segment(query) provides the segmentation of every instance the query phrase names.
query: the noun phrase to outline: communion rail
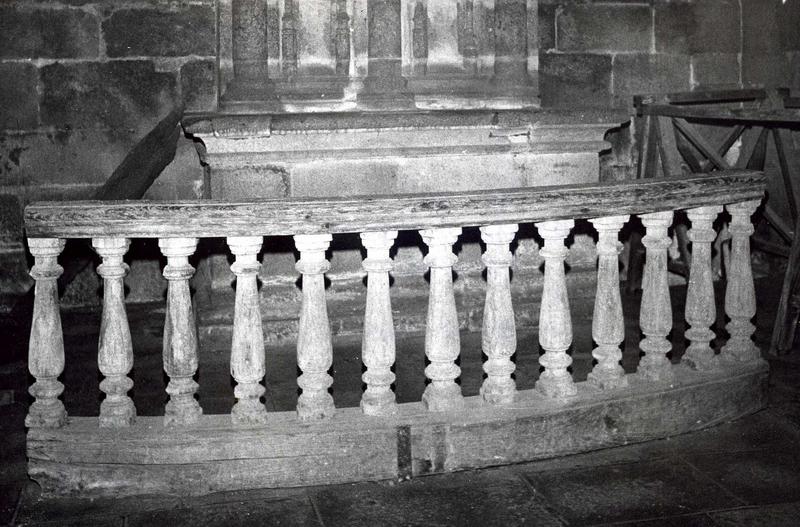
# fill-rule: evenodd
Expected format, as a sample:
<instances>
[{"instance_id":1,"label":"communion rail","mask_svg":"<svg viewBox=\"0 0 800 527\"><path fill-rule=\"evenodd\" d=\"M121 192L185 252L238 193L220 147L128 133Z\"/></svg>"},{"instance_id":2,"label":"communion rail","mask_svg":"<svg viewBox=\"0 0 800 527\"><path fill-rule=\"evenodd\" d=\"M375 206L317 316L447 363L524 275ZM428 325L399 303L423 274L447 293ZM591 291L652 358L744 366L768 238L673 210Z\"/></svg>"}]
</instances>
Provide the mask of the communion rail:
<instances>
[{"instance_id":1,"label":"communion rail","mask_svg":"<svg viewBox=\"0 0 800 527\"><path fill-rule=\"evenodd\" d=\"M195 494L240 488L307 485L414 476L549 457L668 436L695 430L755 411L765 404L767 366L752 340L755 297L749 256L750 218L763 196L764 176L741 169L679 179L656 179L576 186L348 199L271 200L231 203L210 201L37 203L26 208L25 219L36 291L29 355L33 401L27 417L29 472L47 494L115 495L152 493ZM59 396L64 388L58 380L65 363L56 281L61 271L57 259L67 238L90 238L103 263L97 269L105 284L97 361L104 395L98 417L68 417ZM188 280L194 272L188 261L200 237L227 237L237 281L230 363L237 401L229 415L205 415L196 397L197 341ZM266 365L256 280L260 265L257 259L265 235L292 235L300 255L296 268L302 276L302 301L297 348L299 398L295 412L268 412L261 400ZM167 261L163 273L168 283L163 353L169 398L162 417L138 417L130 396L133 354L123 295L124 257L131 237L156 238ZM363 338L364 390L360 408L335 408L330 392L332 349L324 289L325 253L334 234L359 232L367 252L363 265L368 276ZM418 230L428 248L430 287L425 344L427 386L420 402L398 404L393 393L395 348L389 279L392 263L388 253L398 230ZM463 226L479 226L486 249L482 259L488 269L482 339L485 377L479 396L464 397L458 382L459 333L452 281L453 247ZM539 327L542 371L533 390L515 389L515 320L510 291L511 244L520 223L534 223L544 243L540 251L545 261ZM572 331L564 265L566 240L576 219L589 219L599 234L596 300L592 328L596 365L585 382L575 382L570 374ZM640 315L642 357L635 373L626 374L620 364L622 342L640 335L625 335L618 274L619 230L636 213L646 229L646 257ZM675 209L688 212L693 253L686 302L688 349L678 365L668 359L672 318L667 267L668 230ZM732 246L725 299L728 339L718 352L711 347L716 317L711 265L712 224L725 207L729 215Z\"/></svg>"}]
</instances>

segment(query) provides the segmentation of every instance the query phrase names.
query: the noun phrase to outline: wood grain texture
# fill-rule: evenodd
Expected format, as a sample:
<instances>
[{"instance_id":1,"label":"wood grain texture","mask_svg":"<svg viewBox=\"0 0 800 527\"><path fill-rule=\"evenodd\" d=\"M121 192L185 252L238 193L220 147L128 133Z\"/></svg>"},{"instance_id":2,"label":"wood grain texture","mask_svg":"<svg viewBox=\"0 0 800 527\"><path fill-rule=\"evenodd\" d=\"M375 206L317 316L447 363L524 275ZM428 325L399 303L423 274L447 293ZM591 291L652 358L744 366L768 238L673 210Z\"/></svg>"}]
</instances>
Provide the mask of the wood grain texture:
<instances>
[{"instance_id":1,"label":"wood grain texture","mask_svg":"<svg viewBox=\"0 0 800 527\"><path fill-rule=\"evenodd\" d=\"M518 229L517 224L485 226L480 228L481 237L487 247L481 259L487 268L487 281L482 330L482 349L487 358L483 366L486 376L480 390L481 397L490 404L507 404L513 402L516 392L516 385L512 375L516 368L511 359L517 348L515 317L512 302L510 284L510 267L513 261L513 256L509 247Z\"/></svg>"},{"instance_id":2,"label":"wood grain texture","mask_svg":"<svg viewBox=\"0 0 800 527\"><path fill-rule=\"evenodd\" d=\"M685 307L685 319L690 326L685 332L685 336L690 342L682 359L693 368L709 370L717 366L714 351L711 346L711 341L716 337L711 327L716 319L716 311L711 260L711 245L717 237L713 227L713 222L722 210L720 206L692 208L686 213L693 227L687 235L692 243L692 254Z\"/></svg>"},{"instance_id":3,"label":"wood grain texture","mask_svg":"<svg viewBox=\"0 0 800 527\"><path fill-rule=\"evenodd\" d=\"M590 220L598 233L597 251L598 257L597 284L592 322L592 338L598 344L591 354L598 362L588 376L588 381L601 389L613 389L627 386L627 380L620 362L622 355L620 347L624 339L625 324L620 291L619 266L619 254L623 248L618 238L620 230L628 220L630 216L614 216Z\"/></svg>"},{"instance_id":4,"label":"wood grain texture","mask_svg":"<svg viewBox=\"0 0 800 527\"><path fill-rule=\"evenodd\" d=\"M266 373L266 362L257 284L257 275L261 265L257 258L263 239L258 236L253 237L228 237L227 242L236 259L230 268L236 276L236 287L230 364L232 376L237 384L234 390L237 401L231 411L231 419L234 424L246 424L265 423L267 419L266 406L259 401L265 390L261 383Z\"/></svg>"},{"instance_id":5,"label":"wood grain texture","mask_svg":"<svg viewBox=\"0 0 800 527\"><path fill-rule=\"evenodd\" d=\"M128 271L128 266L123 262L123 258L129 247L129 240L125 238L94 238L91 243L102 259L102 264L98 266L97 272L103 279L103 303L98 351L98 366L104 377L99 386L106 396L100 405L100 427L121 427L130 426L136 415L134 403L127 393L133 386L133 382L128 375L133 367L133 352L131 335L125 308L123 279Z\"/></svg>"},{"instance_id":6,"label":"wood grain texture","mask_svg":"<svg viewBox=\"0 0 800 527\"><path fill-rule=\"evenodd\" d=\"M98 236L146 237L212 237L360 232L546 221L550 220L592 218L612 215L664 211L710 205L719 205L762 198L766 177L757 171L732 170L677 179L658 179L490 191L390 196L369 196L341 199L290 199L232 202L205 200L174 202L54 202L33 204L26 207L25 222L28 237L78 238Z\"/></svg>"},{"instance_id":7,"label":"wood grain texture","mask_svg":"<svg viewBox=\"0 0 800 527\"><path fill-rule=\"evenodd\" d=\"M28 355L28 368L35 381L28 391L34 398L24 424L31 429L38 427L60 427L66 423L67 415L64 405L58 397L64 390L63 384L57 379L63 371L65 363L63 335L59 307L57 280L64 269L57 264L57 258L65 246L65 239L28 238L28 247L36 262L30 272L35 281L35 292Z\"/></svg>"},{"instance_id":8,"label":"wood grain texture","mask_svg":"<svg viewBox=\"0 0 800 527\"><path fill-rule=\"evenodd\" d=\"M331 330L327 310L324 282L324 274L331 266L325 257L325 252L329 246L332 238L329 234L294 236L295 244L301 256L295 267L302 274L302 302L298 328L297 351L298 366L302 372L297 381L302 391L298 398L297 409L299 418L304 421L330 418L335 413L334 402L328 390L334 379L327 373L331 367L333 358Z\"/></svg>"},{"instance_id":9,"label":"wood grain texture","mask_svg":"<svg viewBox=\"0 0 800 527\"><path fill-rule=\"evenodd\" d=\"M458 259L453 252L453 246L461 232L461 228L426 229L420 233L429 250L423 262L430 268L430 289L427 313L425 337L425 354L430 363L425 369L425 375L430 381L422 396L422 403L431 411L438 412L456 410L463 407L463 397L460 385L455 382L462 372L456 362L460 353L460 341L458 317L453 288L452 268Z\"/></svg>"},{"instance_id":10,"label":"wood grain texture","mask_svg":"<svg viewBox=\"0 0 800 527\"><path fill-rule=\"evenodd\" d=\"M756 314L756 300L750 254L750 237L755 231L750 218L758 206L758 201L749 201L725 206L731 217L729 228L731 236L731 251L725 295L725 311L730 320L726 326L730 338L721 351L721 358L730 360L746 362L764 362L759 349L752 340L756 327L751 321Z\"/></svg>"},{"instance_id":11,"label":"wood grain texture","mask_svg":"<svg viewBox=\"0 0 800 527\"><path fill-rule=\"evenodd\" d=\"M539 251L545 261L543 287L539 319L539 343L545 352L538 360L544 369L536 382L535 388L546 396L556 399L562 399L576 395L576 390L571 374L567 369L572 364L572 357L566 353L572 343L572 329L571 316L565 277L564 264L568 251L564 243L574 225L572 220L560 220L535 224L545 244Z\"/></svg>"},{"instance_id":12,"label":"wood grain texture","mask_svg":"<svg viewBox=\"0 0 800 527\"><path fill-rule=\"evenodd\" d=\"M187 258L194 253L198 242L196 238L165 238L159 240L159 247L167 259L167 264L162 272L168 283L166 310L163 340L163 358L164 370L170 379L166 389L170 397L165 407L164 424L169 425L182 426L195 422L203 412L195 396L199 384L193 379L198 367L198 348L196 324L189 286L189 280L195 272Z\"/></svg>"},{"instance_id":13,"label":"wood grain texture","mask_svg":"<svg viewBox=\"0 0 800 527\"><path fill-rule=\"evenodd\" d=\"M489 405L479 396L465 398L465 412L428 412L421 403L399 404L397 415L378 419L364 415L360 408L343 408L327 421L300 422L292 411L271 413L270 426L231 427L227 415L206 415L187 428L165 428L158 417L141 417L128 429L99 429L97 418L74 418L63 429L31 429L28 441L29 473L47 495L117 496L143 494L187 495L259 487L298 486L417 476L545 458L676 435L703 428L757 411L766 405L767 371L763 365L732 363L714 374L694 371L682 365L674 365L674 386L656 385L631 374L628 389L599 392L584 382L576 384L578 394L567 404L559 404L533 390L520 391L512 406Z\"/></svg>"},{"instance_id":14,"label":"wood grain texture","mask_svg":"<svg viewBox=\"0 0 800 527\"><path fill-rule=\"evenodd\" d=\"M641 219L647 233L641 241L646 248L646 258L642 286L642 296L640 314L640 327L644 337L639 346L645 354L641 359L637 371L643 376L655 382L672 382L673 370L666 355L673 347L667 338L672 328L672 312L668 282L667 250L671 242L668 236L668 227L672 224L673 212L658 212L642 215Z\"/></svg>"},{"instance_id":15,"label":"wood grain texture","mask_svg":"<svg viewBox=\"0 0 800 527\"><path fill-rule=\"evenodd\" d=\"M390 370L394 366L396 351L394 325L391 306L389 272L393 268L389 252L397 235L397 230L387 232L368 232L359 234L362 242L367 251L367 255L362 264L368 275L362 346L362 360L367 370L361 375L366 387L361 400L361 407L366 415L391 415L397 412L396 397L390 386L395 382L395 374Z\"/></svg>"}]
</instances>

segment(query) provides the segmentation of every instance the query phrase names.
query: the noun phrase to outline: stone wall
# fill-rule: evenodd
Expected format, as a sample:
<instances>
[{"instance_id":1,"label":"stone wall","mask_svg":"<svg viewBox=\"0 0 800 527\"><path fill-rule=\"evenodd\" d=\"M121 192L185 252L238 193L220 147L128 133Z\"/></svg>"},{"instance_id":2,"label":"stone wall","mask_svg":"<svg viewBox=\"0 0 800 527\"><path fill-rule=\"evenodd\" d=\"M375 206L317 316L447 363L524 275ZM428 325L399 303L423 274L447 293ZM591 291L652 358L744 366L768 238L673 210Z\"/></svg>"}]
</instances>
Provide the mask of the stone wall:
<instances>
[{"instance_id":1,"label":"stone wall","mask_svg":"<svg viewBox=\"0 0 800 527\"><path fill-rule=\"evenodd\" d=\"M30 200L86 198L107 178L131 148L174 105L183 100L190 111L214 110L218 99L217 34L218 6L229 0L7 0L0 5L0 270L0 305L28 288L27 263L22 238L21 209ZM543 107L627 107L633 93L713 87L732 87L756 84L799 86L800 72L800 0L735 0L578 2L539 0L539 83ZM146 196L157 199L198 196L203 174L193 147L187 139L180 144L176 158ZM160 295L158 281L148 290L142 277L153 276L159 261L143 258L141 270L134 261L128 299L145 299ZM96 283L76 284L72 298L84 299L96 293ZM157 255L151 246L132 250Z\"/></svg>"},{"instance_id":2,"label":"stone wall","mask_svg":"<svg viewBox=\"0 0 800 527\"><path fill-rule=\"evenodd\" d=\"M543 106L560 107L627 107L633 94L653 92L686 91L701 88L731 88L756 85L800 87L800 0L678 0L569 2L553 0L539 0L539 27L540 93Z\"/></svg>"},{"instance_id":3,"label":"stone wall","mask_svg":"<svg viewBox=\"0 0 800 527\"><path fill-rule=\"evenodd\" d=\"M78 199L90 197L95 189L105 181L130 150L175 105L184 100L188 110L211 110L216 105L216 1L194 0L189 2L104 0L19 0L0 2L0 269L0 306L28 288L26 255L22 243L21 210L27 202L44 199ZM202 181L202 169L191 141L181 140L175 160L146 196L159 199L196 196ZM76 284L66 298L79 300L96 295L94 283ZM133 298L149 297L154 293L133 287Z\"/></svg>"}]
</instances>

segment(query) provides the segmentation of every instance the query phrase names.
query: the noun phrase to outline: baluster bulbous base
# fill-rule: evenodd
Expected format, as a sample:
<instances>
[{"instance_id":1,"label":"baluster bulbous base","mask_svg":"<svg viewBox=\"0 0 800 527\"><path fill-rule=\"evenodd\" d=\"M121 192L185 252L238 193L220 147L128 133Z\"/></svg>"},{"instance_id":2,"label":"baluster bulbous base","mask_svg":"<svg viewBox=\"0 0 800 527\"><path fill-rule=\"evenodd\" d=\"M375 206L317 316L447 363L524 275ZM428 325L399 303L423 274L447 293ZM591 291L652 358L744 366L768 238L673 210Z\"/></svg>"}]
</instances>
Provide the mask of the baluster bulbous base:
<instances>
[{"instance_id":1,"label":"baluster bulbous base","mask_svg":"<svg viewBox=\"0 0 800 527\"><path fill-rule=\"evenodd\" d=\"M367 384L367 388L363 394L360 406L365 415L379 416L394 415L397 413L397 406L395 394L391 389L391 385L395 379L395 375L389 371L383 374L369 371L362 376L362 380Z\"/></svg>"},{"instance_id":2,"label":"baluster bulbous base","mask_svg":"<svg viewBox=\"0 0 800 527\"><path fill-rule=\"evenodd\" d=\"M618 347L614 345L609 345L609 350L598 349L592 354L598 363L588 375L587 380L590 384L602 390L618 389L627 387L629 383L624 370L619 364L622 354Z\"/></svg>"},{"instance_id":3,"label":"baluster bulbous base","mask_svg":"<svg viewBox=\"0 0 800 527\"><path fill-rule=\"evenodd\" d=\"M459 385L453 382L442 382L432 381L426 388L422 396L422 401L428 411L437 412L443 412L461 409L464 407L464 399Z\"/></svg>"},{"instance_id":4,"label":"baluster bulbous base","mask_svg":"<svg viewBox=\"0 0 800 527\"><path fill-rule=\"evenodd\" d=\"M332 378L325 372L320 373L304 372L298 379L298 386L302 389L302 393L298 396L297 409L299 419L303 421L324 419L332 417L335 413L335 408L333 398L327 390L332 384Z\"/></svg>"},{"instance_id":5,"label":"baluster bulbous base","mask_svg":"<svg viewBox=\"0 0 800 527\"><path fill-rule=\"evenodd\" d=\"M165 391L171 396L165 407L164 424L166 426L186 425L195 423L203 413L198 401L194 398L194 394L198 388L198 384L190 377L180 377L172 376Z\"/></svg>"},{"instance_id":6,"label":"baluster bulbous base","mask_svg":"<svg viewBox=\"0 0 800 527\"><path fill-rule=\"evenodd\" d=\"M245 425L265 424L267 421L267 411L265 405L261 403L260 398L265 391L264 387L258 383L248 383L240 382L234 389L234 394L237 400L231 411L231 419L234 424Z\"/></svg>"},{"instance_id":7,"label":"baluster bulbous base","mask_svg":"<svg viewBox=\"0 0 800 527\"><path fill-rule=\"evenodd\" d=\"M513 403L516 397L516 383L510 377L508 378L487 380L482 386L480 390L480 394L485 402L490 404L497 405L509 404Z\"/></svg>"},{"instance_id":8,"label":"baluster bulbous base","mask_svg":"<svg viewBox=\"0 0 800 527\"><path fill-rule=\"evenodd\" d=\"M122 375L123 376L106 377L100 384L100 389L107 394L106 398L102 401L100 406L99 427L124 427L129 426L134 422L136 415L136 410L132 399L126 394L133 386L133 382L129 377Z\"/></svg>"},{"instance_id":9,"label":"baluster bulbous base","mask_svg":"<svg viewBox=\"0 0 800 527\"><path fill-rule=\"evenodd\" d=\"M645 352L645 356L641 358L637 370L637 374L646 379L653 382L673 383L675 379L675 374L673 370L671 361L667 358L666 354L671 350L671 345L663 339L655 339L647 337L640 344L640 348Z\"/></svg>"},{"instance_id":10,"label":"baluster bulbous base","mask_svg":"<svg viewBox=\"0 0 800 527\"><path fill-rule=\"evenodd\" d=\"M566 369L571 361L568 356L564 354L569 360L564 367L563 372L547 369L541 373L540 377L535 384L535 388L538 392L547 397L556 399L574 396L577 394L577 389L570 374ZM552 352L545 352L546 355Z\"/></svg>"},{"instance_id":11,"label":"baluster bulbous base","mask_svg":"<svg viewBox=\"0 0 800 527\"><path fill-rule=\"evenodd\" d=\"M34 401L29 408L28 414L25 420L25 426L29 428L57 428L67 424L67 413L62 402L58 397L64 390L63 384L54 378L50 379L40 377L29 389L30 395L34 397Z\"/></svg>"},{"instance_id":12,"label":"baluster bulbous base","mask_svg":"<svg viewBox=\"0 0 800 527\"><path fill-rule=\"evenodd\" d=\"M681 360L681 362L698 371L712 371L718 368L719 362L713 351L708 344L708 342L702 343L698 342L690 345L686 350ZM687 338L692 330L693 329L687 330ZM694 340L696 337L689 337Z\"/></svg>"}]
</instances>

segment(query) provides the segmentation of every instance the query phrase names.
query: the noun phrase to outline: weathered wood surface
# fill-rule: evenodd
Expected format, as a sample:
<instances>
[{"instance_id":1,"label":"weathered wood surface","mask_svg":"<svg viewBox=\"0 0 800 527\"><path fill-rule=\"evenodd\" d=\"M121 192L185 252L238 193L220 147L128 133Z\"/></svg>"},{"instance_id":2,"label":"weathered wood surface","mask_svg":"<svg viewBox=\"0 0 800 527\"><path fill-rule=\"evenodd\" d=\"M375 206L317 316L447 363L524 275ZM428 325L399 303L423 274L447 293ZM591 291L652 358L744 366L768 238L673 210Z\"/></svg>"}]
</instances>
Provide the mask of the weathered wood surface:
<instances>
[{"instance_id":1,"label":"weathered wood surface","mask_svg":"<svg viewBox=\"0 0 800 527\"><path fill-rule=\"evenodd\" d=\"M721 211L722 206L691 208L687 214L692 226L688 236L692 243L692 255L685 307L685 319L690 326L684 334L690 342L682 359L691 366L698 369L713 369L716 363L714 351L711 346L711 342L716 336L711 327L716 319L716 312L713 281L713 272L711 262L711 246L717 235L713 228L713 222Z\"/></svg>"},{"instance_id":2,"label":"weathered wood surface","mask_svg":"<svg viewBox=\"0 0 800 527\"><path fill-rule=\"evenodd\" d=\"M509 248L518 229L516 224L485 226L480 228L481 236L487 248L481 258L487 269L487 281L484 311L482 325L482 349L487 358L483 366L486 376L481 386L480 393L484 400L491 404L507 404L513 402L516 392L516 385L512 375L516 367L511 359L517 347L515 314L513 309L510 285L510 267L513 261L513 256Z\"/></svg>"},{"instance_id":3,"label":"weathered wood surface","mask_svg":"<svg viewBox=\"0 0 800 527\"><path fill-rule=\"evenodd\" d=\"M302 390L298 398L297 413L300 419L305 421L330 418L335 411L333 398L328 391L334 380L328 373L333 359L332 338L325 297L324 276L330 265L324 254L329 247L332 237L323 233L315 235L298 235L294 237L295 244L301 256L295 267L302 276L302 301L297 340L297 358L298 366L302 373L297 379L298 385Z\"/></svg>"},{"instance_id":4,"label":"weathered wood surface","mask_svg":"<svg viewBox=\"0 0 800 527\"><path fill-rule=\"evenodd\" d=\"M760 172L745 170L732 170L678 179L658 179L488 191L480 193L470 192L328 199L286 199L243 202L224 202L209 200L174 202L44 202L28 206L24 214L28 237L59 237L74 238L99 236L154 237L212 237L333 233L416 229L590 218L614 215L661 211L724 204L762 198L766 179Z\"/></svg>"},{"instance_id":5,"label":"weathered wood surface","mask_svg":"<svg viewBox=\"0 0 800 527\"><path fill-rule=\"evenodd\" d=\"M422 396L422 401L426 408L436 412L456 410L464 406L464 401L460 385L455 382L460 375L461 369L456 363L460 353L460 341L458 317L453 288L452 268L458 259L453 252L453 246L461 232L461 228L423 230L420 233L429 250L424 260L430 269L430 289L425 337L425 354L430 363L425 369L425 375L430 381Z\"/></svg>"},{"instance_id":6,"label":"weathered wood surface","mask_svg":"<svg viewBox=\"0 0 800 527\"><path fill-rule=\"evenodd\" d=\"M465 411L430 413L419 403L400 404L395 417L365 417L359 408L344 408L326 422L299 422L293 412L271 413L269 426L230 427L227 415L207 415L188 428L163 428L158 417L141 417L127 430L97 428L97 418L72 418L70 424L60 429L31 429L28 442L29 470L46 495L64 494L99 495L164 494L185 495L257 487L296 486L409 477L538 459L671 436L703 428L757 411L765 406L767 371L765 365L731 364L716 374L698 372L681 365L674 366L675 387L654 389L651 383L632 374L627 389L600 392L586 383L576 383L577 393L566 405L541 396L536 390L519 391L514 404L503 406L488 405L478 396L465 398Z\"/></svg>"},{"instance_id":7,"label":"weathered wood surface","mask_svg":"<svg viewBox=\"0 0 800 527\"><path fill-rule=\"evenodd\" d=\"M166 390L170 397L165 407L164 424L169 425L181 426L195 422L203 412L194 396L199 386L194 379L198 366L198 348L196 324L189 286L189 280L195 272L188 259L196 250L197 238L165 238L159 240L159 247L168 260L162 274L168 282L166 309L163 340L163 358L164 370L170 378Z\"/></svg>"},{"instance_id":8,"label":"weathered wood surface","mask_svg":"<svg viewBox=\"0 0 800 527\"><path fill-rule=\"evenodd\" d=\"M574 225L573 220L560 220L535 224L545 242L539 253L545 260L543 288L539 319L539 342L544 354L538 359L543 369L534 387L545 396L556 399L563 399L577 394L571 373L566 370L572 364L572 357L566 353L572 343L572 329L571 316L565 277L564 264L568 251L564 243Z\"/></svg>"},{"instance_id":9,"label":"weathered wood surface","mask_svg":"<svg viewBox=\"0 0 800 527\"><path fill-rule=\"evenodd\" d=\"M598 261L597 284L592 322L592 338L598 344L591 354L598 362L588 376L588 381L602 389L613 389L626 386L627 380L620 362L622 358L622 352L620 348L625 336L625 324L620 291L619 268L619 254L622 249L622 244L619 240L619 232L628 220L629 216L614 216L590 220L599 234L597 245Z\"/></svg>"},{"instance_id":10,"label":"weathered wood surface","mask_svg":"<svg viewBox=\"0 0 800 527\"><path fill-rule=\"evenodd\" d=\"M395 363L396 347L391 305L389 272L393 268L389 252L397 235L396 230L387 232L366 232L360 234L362 242L367 251L367 256L363 261L363 268L368 273L367 294L364 317L364 327L362 341L362 360L366 368L361 378L366 385L361 401L361 407L366 415L390 415L396 413L397 409L395 395L391 388L396 376L391 370Z\"/></svg>"},{"instance_id":11,"label":"weathered wood surface","mask_svg":"<svg viewBox=\"0 0 800 527\"><path fill-rule=\"evenodd\" d=\"M646 248L646 256L642 287L642 296L639 323L644 337L639 346L645 354L641 359L637 371L643 376L655 382L672 382L674 373L666 354L673 348L667 337L672 329L672 310L668 283L667 250L671 242L668 236L668 229L672 222L673 212L657 212L643 215L641 219L647 233L641 241Z\"/></svg>"},{"instance_id":12,"label":"weathered wood surface","mask_svg":"<svg viewBox=\"0 0 800 527\"><path fill-rule=\"evenodd\" d=\"M644 115L656 115L677 118L715 120L728 120L743 121L755 123L768 123L793 124L800 123L800 111L793 109L775 109L771 110L755 109L735 109L683 107L666 104L642 106L639 111Z\"/></svg>"},{"instance_id":13,"label":"weathered wood surface","mask_svg":"<svg viewBox=\"0 0 800 527\"><path fill-rule=\"evenodd\" d=\"M58 299L57 280L64 269L57 264L57 258L65 246L65 241L61 239L45 239L28 238L28 247L36 262L30 273L35 281L35 296L32 308L32 317L28 356L28 368L35 381L28 391L34 398L24 424L31 429L38 427L59 427L66 423L67 417L65 407L58 397L63 391L63 384L57 379L62 373L65 365L64 346Z\"/></svg>"}]
</instances>

